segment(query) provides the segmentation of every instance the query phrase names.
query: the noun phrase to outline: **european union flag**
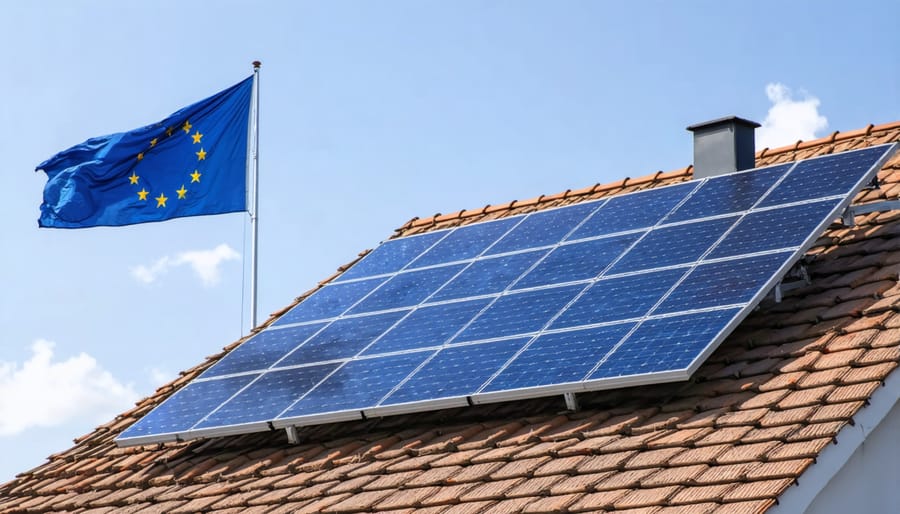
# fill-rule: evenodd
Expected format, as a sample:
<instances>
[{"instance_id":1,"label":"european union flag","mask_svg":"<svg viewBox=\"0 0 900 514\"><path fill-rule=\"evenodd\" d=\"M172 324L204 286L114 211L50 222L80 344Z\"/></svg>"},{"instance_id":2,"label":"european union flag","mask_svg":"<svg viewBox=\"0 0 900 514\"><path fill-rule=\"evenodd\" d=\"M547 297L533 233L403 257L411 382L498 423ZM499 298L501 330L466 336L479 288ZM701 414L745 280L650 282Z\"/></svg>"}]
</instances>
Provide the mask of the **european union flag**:
<instances>
[{"instance_id":1,"label":"european union flag","mask_svg":"<svg viewBox=\"0 0 900 514\"><path fill-rule=\"evenodd\" d=\"M44 189L39 222L40 227L75 228L98 226L116 226L165 220L178 217L216 214L246 210L246 170L249 115L253 76L213 96L182 109L160 122L127 132L93 138L57 154L39 165L36 169L45 171L49 179Z\"/></svg>"}]
</instances>

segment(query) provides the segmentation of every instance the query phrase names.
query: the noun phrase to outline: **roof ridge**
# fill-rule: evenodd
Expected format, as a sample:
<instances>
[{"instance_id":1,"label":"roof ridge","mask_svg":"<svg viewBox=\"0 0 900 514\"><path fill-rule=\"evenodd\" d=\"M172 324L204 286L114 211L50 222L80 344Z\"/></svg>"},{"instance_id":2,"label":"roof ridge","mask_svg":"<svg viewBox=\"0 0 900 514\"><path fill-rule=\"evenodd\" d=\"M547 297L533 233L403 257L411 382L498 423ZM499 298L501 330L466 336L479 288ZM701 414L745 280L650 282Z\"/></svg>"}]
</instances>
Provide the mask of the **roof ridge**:
<instances>
[{"instance_id":1,"label":"roof ridge","mask_svg":"<svg viewBox=\"0 0 900 514\"><path fill-rule=\"evenodd\" d=\"M394 237L398 237L409 230L427 227L454 220L465 219L499 211L539 204L564 198L579 197L617 189L623 189L630 186L649 184L671 180L678 177L692 175L693 164L685 167L667 172L659 171L632 179L628 177L606 184L599 183L582 189L574 190L569 189L561 193L550 195L545 194L524 200L513 200L502 204L494 205L488 204L481 208L459 210L449 214L438 213L428 217L414 217L395 230ZM835 131L828 136L807 141L799 140L793 144L772 149L767 147L755 153L756 160L789 153L802 149L806 149L861 137L869 137L874 133L900 128L900 120L878 125L870 124L863 128L845 132Z\"/></svg>"}]
</instances>

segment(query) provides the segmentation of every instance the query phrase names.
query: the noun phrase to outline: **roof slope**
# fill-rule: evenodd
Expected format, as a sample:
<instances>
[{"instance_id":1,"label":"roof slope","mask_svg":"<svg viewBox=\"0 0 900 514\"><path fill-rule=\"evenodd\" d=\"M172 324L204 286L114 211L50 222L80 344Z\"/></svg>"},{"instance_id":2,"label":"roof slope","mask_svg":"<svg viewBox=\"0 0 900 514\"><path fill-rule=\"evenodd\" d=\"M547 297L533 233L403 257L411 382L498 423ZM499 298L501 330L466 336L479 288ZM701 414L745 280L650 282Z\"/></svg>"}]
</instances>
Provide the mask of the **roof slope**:
<instances>
[{"instance_id":1,"label":"roof slope","mask_svg":"<svg viewBox=\"0 0 900 514\"><path fill-rule=\"evenodd\" d=\"M240 513L412 511L429 513L603 511L638 513L753 513L766 511L850 422L900 361L900 211L858 215L856 228L834 225L809 252L811 285L788 292L781 304L767 299L717 350L690 381L582 394L580 412L566 412L562 397L557 397L300 428L301 444L289 445L284 431L119 449L112 441L117 434L223 356L235 343L142 401L136 407L75 441L75 446L0 487L0 512L191 512ZM690 168L540 198L411 221L397 231L404 235L688 180ZM892 123L758 153L757 163L763 165L900 140L900 123ZM900 158L898 154L881 170L882 189L861 192L856 202L900 197Z\"/></svg>"}]
</instances>

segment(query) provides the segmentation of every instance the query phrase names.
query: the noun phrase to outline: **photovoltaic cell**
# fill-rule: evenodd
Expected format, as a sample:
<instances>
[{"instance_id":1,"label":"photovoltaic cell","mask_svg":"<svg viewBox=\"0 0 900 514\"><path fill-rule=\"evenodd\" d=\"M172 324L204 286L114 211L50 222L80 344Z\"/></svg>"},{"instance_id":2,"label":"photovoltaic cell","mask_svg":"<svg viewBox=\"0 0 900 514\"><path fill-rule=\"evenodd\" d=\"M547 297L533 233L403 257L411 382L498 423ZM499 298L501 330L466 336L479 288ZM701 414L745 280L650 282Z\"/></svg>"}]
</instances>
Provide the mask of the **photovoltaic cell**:
<instances>
[{"instance_id":1,"label":"photovoltaic cell","mask_svg":"<svg viewBox=\"0 0 900 514\"><path fill-rule=\"evenodd\" d=\"M667 291L687 272L688 268L672 269L601 280L593 285L557 319L551 325L552 329L580 326L640 317L646 315L660 298Z\"/></svg>"},{"instance_id":2,"label":"photovoltaic cell","mask_svg":"<svg viewBox=\"0 0 900 514\"><path fill-rule=\"evenodd\" d=\"M761 202L760 207L770 206L836 195L846 196L851 192L851 188L885 155L885 146L878 146L852 152L846 152L808 160L798 163L783 182L778 185L772 193Z\"/></svg>"},{"instance_id":3,"label":"photovoltaic cell","mask_svg":"<svg viewBox=\"0 0 900 514\"><path fill-rule=\"evenodd\" d=\"M625 340L589 378L591 380L657 373L670 370L686 369L710 343L711 339L721 332L740 309L735 309L698 313L650 320L645 322Z\"/></svg>"},{"instance_id":4,"label":"photovoltaic cell","mask_svg":"<svg viewBox=\"0 0 900 514\"><path fill-rule=\"evenodd\" d=\"M349 314L369 312L413 306L420 303L446 283L463 268L463 263L449 266L418 270L396 275L350 310Z\"/></svg>"},{"instance_id":5,"label":"photovoltaic cell","mask_svg":"<svg viewBox=\"0 0 900 514\"><path fill-rule=\"evenodd\" d=\"M168 434L186 431L243 387L253 380L258 375L245 375L206 381L197 381L190 383L142 418L139 423L134 424L124 431L120 437L125 438L131 438L154 434Z\"/></svg>"},{"instance_id":6,"label":"photovoltaic cell","mask_svg":"<svg viewBox=\"0 0 900 514\"><path fill-rule=\"evenodd\" d=\"M654 313L670 313L685 310L685 306L697 309L748 302L753 296L791 256L793 252L782 252L741 259L724 261L697 266L660 306Z\"/></svg>"},{"instance_id":7,"label":"photovoltaic cell","mask_svg":"<svg viewBox=\"0 0 900 514\"><path fill-rule=\"evenodd\" d=\"M289 417L319 413L361 409L375 405L430 355L435 352L417 352L353 361L349 362L314 389L305 397L289 409L282 417Z\"/></svg>"},{"instance_id":8,"label":"photovoltaic cell","mask_svg":"<svg viewBox=\"0 0 900 514\"><path fill-rule=\"evenodd\" d=\"M763 211L753 212L745 216L711 254L709 258L718 258L783 248L789 248L799 246L823 220L840 202L836 200L826 200L817 202Z\"/></svg>"},{"instance_id":9,"label":"photovoltaic cell","mask_svg":"<svg viewBox=\"0 0 900 514\"><path fill-rule=\"evenodd\" d=\"M325 326L325 323L316 323L275 330L269 330L258 333L221 359L203 374L202 378L245 372L262 370L270 366Z\"/></svg>"},{"instance_id":10,"label":"photovoltaic cell","mask_svg":"<svg viewBox=\"0 0 900 514\"><path fill-rule=\"evenodd\" d=\"M590 240L557 247L538 265L514 285L513 289L520 289L583 280L596 277L616 258L620 255L639 237L636 233L622 236Z\"/></svg>"},{"instance_id":11,"label":"photovoltaic cell","mask_svg":"<svg viewBox=\"0 0 900 514\"><path fill-rule=\"evenodd\" d=\"M883 146L715 177L481 223L388 240L227 355L125 431L116 441L125 445L224 435L476 403L686 379L816 239L819 229L834 220L862 186L870 180L897 145Z\"/></svg>"},{"instance_id":12,"label":"photovoltaic cell","mask_svg":"<svg viewBox=\"0 0 900 514\"><path fill-rule=\"evenodd\" d=\"M431 301L437 301L499 293L505 290L541 258L548 253L547 249L539 250L483 259L473 263L432 296Z\"/></svg>"},{"instance_id":13,"label":"photovoltaic cell","mask_svg":"<svg viewBox=\"0 0 900 514\"><path fill-rule=\"evenodd\" d=\"M667 223L690 220L717 215L740 212L750 208L791 168L792 164L783 164L750 171L712 177L707 180L687 201L675 210L665 219Z\"/></svg>"},{"instance_id":14,"label":"photovoltaic cell","mask_svg":"<svg viewBox=\"0 0 900 514\"><path fill-rule=\"evenodd\" d=\"M399 311L382 314L342 319L333 323L277 363L278 367L308 364L352 357L356 355L405 315L408 311Z\"/></svg>"},{"instance_id":15,"label":"photovoltaic cell","mask_svg":"<svg viewBox=\"0 0 900 514\"><path fill-rule=\"evenodd\" d=\"M486 386L485 391L501 391L581 381L613 346L621 340L635 324L633 323L618 324L574 331L541 335L517 358Z\"/></svg>"},{"instance_id":16,"label":"photovoltaic cell","mask_svg":"<svg viewBox=\"0 0 900 514\"><path fill-rule=\"evenodd\" d=\"M576 285L542 289L510 294L501 297L476 318L463 332L454 339L456 343L498 337L503 337L534 332L540 329L558 312L582 290L584 286Z\"/></svg>"},{"instance_id":17,"label":"photovoltaic cell","mask_svg":"<svg viewBox=\"0 0 900 514\"><path fill-rule=\"evenodd\" d=\"M352 279L395 272L406 266L409 262L442 238L446 236L448 232L433 232L419 235L387 241L368 254L361 260L334 280L336 282Z\"/></svg>"},{"instance_id":18,"label":"photovoltaic cell","mask_svg":"<svg viewBox=\"0 0 900 514\"><path fill-rule=\"evenodd\" d=\"M381 404L385 405L472 395L517 351L527 343L528 338L516 338L505 340L444 348L408 381Z\"/></svg>"},{"instance_id":19,"label":"photovoltaic cell","mask_svg":"<svg viewBox=\"0 0 900 514\"><path fill-rule=\"evenodd\" d=\"M328 364L270 372L264 375L222 406L222 407L196 426L199 428L268 421L276 417L317 384L322 379L337 368L337 363Z\"/></svg>"},{"instance_id":20,"label":"photovoltaic cell","mask_svg":"<svg viewBox=\"0 0 900 514\"><path fill-rule=\"evenodd\" d=\"M415 268L474 258L480 254L522 219L521 217L514 217L479 224L464 226L454 231L413 261L410 267Z\"/></svg>"},{"instance_id":21,"label":"photovoltaic cell","mask_svg":"<svg viewBox=\"0 0 900 514\"><path fill-rule=\"evenodd\" d=\"M658 222L667 214L693 190L697 187L697 183L685 183L612 198L600 209L591 216L585 222L568 240L573 240L650 227Z\"/></svg>"},{"instance_id":22,"label":"photovoltaic cell","mask_svg":"<svg viewBox=\"0 0 900 514\"><path fill-rule=\"evenodd\" d=\"M490 302L488 298L426 306L419 308L391 329L380 339L363 353L367 354L386 353L438 346L442 345L485 307Z\"/></svg>"},{"instance_id":23,"label":"photovoltaic cell","mask_svg":"<svg viewBox=\"0 0 900 514\"><path fill-rule=\"evenodd\" d=\"M569 233L591 213L600 206L603 202L588 202L571 206L529 214L526 218L488 250L487 254L496 254L556 244Z\"/></svg>"},{"instance_id":24,"label":"photovoltaic cell","mask_svg":"<svg viewBox=\"0 0 900 514\"><path fill-rule=\"evenodd\" d=\"M662 267L695 262L738 220L735 216L691 223L664 227L651 232L643 239L609 270L608 274L614 274L638 271L655 267Z\"/></svg>"},{"instance_id":25,"label":"photovoltaic cell","mask_svg":"<svg viewBox=\"0 0 900 514\"><path fill-rule=\"evenodd\" d=\"M330 284L318 290L279 319L273 324L279 326L283 325L331 318L338 316L379 286L385 282L388 278L379 278L347 283Z\"/></svg>"}]
</instances>

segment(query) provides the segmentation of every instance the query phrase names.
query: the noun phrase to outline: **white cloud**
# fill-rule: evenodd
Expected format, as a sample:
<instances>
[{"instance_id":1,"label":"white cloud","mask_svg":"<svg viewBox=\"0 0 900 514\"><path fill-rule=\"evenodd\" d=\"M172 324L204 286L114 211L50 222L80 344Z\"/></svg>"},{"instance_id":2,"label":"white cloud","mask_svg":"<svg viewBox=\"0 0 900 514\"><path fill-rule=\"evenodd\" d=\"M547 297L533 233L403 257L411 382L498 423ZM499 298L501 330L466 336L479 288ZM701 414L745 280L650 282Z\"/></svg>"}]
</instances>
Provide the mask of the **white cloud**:
<instances>
[{"instance_id":1,"label":"white cloud","mask_svg":"<svg viewBox=\"0 0 900 514\"><path fill-rule=\"evenodd\" d=\"M12 436L34 427L48 427L81 420L97 423L108 421L117 413L133 405L138 396L130 384L121 383L99 365L95 359L88 354L82 353L64 360L54 360L54 343L44 340L38 340L31 345L32 356L22 364L0 361L0 436Z\"/></svg>"},{"instance_id":2,"label":"white cloud","mask_svg":"<svg viewBox=\"0 0 900 514\"><path fill-rule=\"evenodd\" d=\"M210 250L185 251L174 256L163 256L148 266L140 265L131 268L130 273L138 281L145 284L153 283L172 268L184 265L189 265L206 287L217 285L221 279L221 264L227 261L240 259L240 254L226 244L221 244Z\"/></svg>"},{"instance_id":3,"label":"white cloud","mask_svg":"<svg viewBox=\"0 0 900 514\"><path fill-rule=\"evenodd\" d=\"M804 92L801 99L794 99L790 88L780 83L771 83L766 85L766 94L772 104L762 125L756 132L756 145L758 149L767 148L774 148L795 143L799 140L806 141L820 137L817 133L827 128L828 124L827 118L818 112L820 102L818 98L809 95Z\"/></svg>"}]
</instances>

